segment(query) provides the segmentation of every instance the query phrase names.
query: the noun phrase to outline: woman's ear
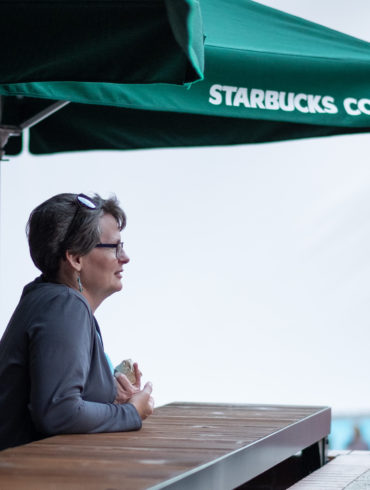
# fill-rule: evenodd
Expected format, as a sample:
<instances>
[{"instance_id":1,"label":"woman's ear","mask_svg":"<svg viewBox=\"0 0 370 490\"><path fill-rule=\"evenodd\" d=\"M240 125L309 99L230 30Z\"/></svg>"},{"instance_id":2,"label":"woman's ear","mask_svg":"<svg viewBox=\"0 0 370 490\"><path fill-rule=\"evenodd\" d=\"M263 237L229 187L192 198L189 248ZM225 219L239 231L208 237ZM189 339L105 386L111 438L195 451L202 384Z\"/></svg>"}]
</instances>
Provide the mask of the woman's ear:
<instances>
[{"instance_id":1,"label":"woman's ear","mask_svg":"<svg viewBox=\"0 0 370 490\"><path fill-rule=\"evenodd\" d=\"M80 272L81 270L82 265L81 264L81 255L73 254L72 254L68 251L66 251L66 256L65 254L66 260L69 264L75 271Z\"/></svg>"}]
</instances>

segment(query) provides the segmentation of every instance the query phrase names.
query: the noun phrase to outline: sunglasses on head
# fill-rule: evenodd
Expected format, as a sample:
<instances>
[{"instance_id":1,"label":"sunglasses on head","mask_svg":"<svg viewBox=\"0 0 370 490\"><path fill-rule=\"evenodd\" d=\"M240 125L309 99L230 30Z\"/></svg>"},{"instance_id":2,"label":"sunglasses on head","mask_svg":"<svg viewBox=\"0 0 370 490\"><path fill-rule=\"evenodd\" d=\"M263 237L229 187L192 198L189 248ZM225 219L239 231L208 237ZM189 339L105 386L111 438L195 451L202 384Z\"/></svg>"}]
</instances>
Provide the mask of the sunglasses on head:
<instances>
[{"instance_id":1,"label":"sunglasses on head","mask_svg":"<svg viewBox=\"0 0 370 490\"><path fill-rule=\"evenodd\" d=\"M68 228L63 241L63 250L69 238L72 230L75 225L76 219L80 209L83 208L89 209L91 210L98 209L98 205L88 196L82 193L81 193L76 196L75 201L77 203L77 207L73 217ZM94 248L116 248L116 256L118 260L124 255L123 242L118 243L98 243Z\"/></svg>"}]
</instances>

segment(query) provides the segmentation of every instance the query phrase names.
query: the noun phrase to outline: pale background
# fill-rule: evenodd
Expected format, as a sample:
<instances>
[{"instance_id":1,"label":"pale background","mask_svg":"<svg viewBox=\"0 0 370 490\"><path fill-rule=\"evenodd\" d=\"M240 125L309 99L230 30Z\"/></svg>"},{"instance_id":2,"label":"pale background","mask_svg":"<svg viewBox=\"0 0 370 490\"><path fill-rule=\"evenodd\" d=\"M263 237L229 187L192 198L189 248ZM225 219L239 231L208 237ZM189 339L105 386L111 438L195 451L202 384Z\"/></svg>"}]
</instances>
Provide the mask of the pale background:
<instances>
[{"instance_id":1,"label":"pale background","mask_svg":"<svg viewBox=\"0 0 370 490\"><path fill-rule=\"evenodd\" d=\"M59 192L97 192L105 196L115 192L128 215L128 225L123 237L131 261L125 268L123 291L108 299L97 312L107 351L115 364L128 357L138 360L146 380L152 380L157 404L178 400L321 405L331 405L336 413L370 412L369 390L370 288L370 193L369 134L249 146L120 152L96 152L40 157L25 154L1 165L1 282L0 335L4 329L19 298L23 286L38 274L29 257L24 229L30 211L43 200ZM366 0L266 0L262 2L369 41L370 2Z\"/></svg>"}]
</instances>

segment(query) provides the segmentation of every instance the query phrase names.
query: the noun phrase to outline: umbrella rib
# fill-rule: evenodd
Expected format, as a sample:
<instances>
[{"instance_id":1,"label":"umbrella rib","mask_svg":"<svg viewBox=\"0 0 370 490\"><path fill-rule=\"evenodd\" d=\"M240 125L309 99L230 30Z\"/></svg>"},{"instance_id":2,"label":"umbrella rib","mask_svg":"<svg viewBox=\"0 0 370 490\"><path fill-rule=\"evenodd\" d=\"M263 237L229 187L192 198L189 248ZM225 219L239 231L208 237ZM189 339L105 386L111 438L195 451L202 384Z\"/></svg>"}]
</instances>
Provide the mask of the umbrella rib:
<instances>
[{"instance_id":1,"label":"umbrella rib","mask_svg":"<svg viewBox=\"0 0 370 490\"><path fill-rule=\"evenodd\" d=\"M46 118L59 110L71 102L69 101L57 101L36 114L22 123L18 126L14 126L4 125L0 124L0 161L3 160L5 153L4 149L8 141L9 137L14 136L20 136L24 130L32 127ZM2 101L0 96L0 122L1 124L2 108Z\"/></svg>"},{"instance_id":2,"label":"umbrella rib","mask_svg":"<svg viewBox=\"0 0 370 490\"><path fill-rule=\"evenodd\" d=\"M53 104L47 107L42 111L41 111L25 121L18 126L22 130L27 129L32 127L36 124L40 122L44 119L51 115L65 106L71 102L69 101L58 101Z\"/></svg>"}]
</instances>

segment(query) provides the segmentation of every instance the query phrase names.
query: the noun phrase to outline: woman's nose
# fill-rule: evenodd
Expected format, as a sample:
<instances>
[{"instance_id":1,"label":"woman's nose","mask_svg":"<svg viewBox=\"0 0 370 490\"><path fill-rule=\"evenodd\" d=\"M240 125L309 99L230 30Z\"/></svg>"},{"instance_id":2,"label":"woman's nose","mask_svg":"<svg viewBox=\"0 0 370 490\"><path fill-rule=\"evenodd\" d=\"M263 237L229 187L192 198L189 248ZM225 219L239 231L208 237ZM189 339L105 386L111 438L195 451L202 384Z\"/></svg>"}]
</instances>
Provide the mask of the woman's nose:
<instances>
[{"instance_id":1,"label":"woman's nose","mask_svg":"<svg viewBox=\"0 0 370 490\"><path fill-rule=\"evenodd\" d=\"M129 262L130 260L130 259L124 250L121 250L123 251L119 254L118 258L119 262L121 262L125 264Z\"/></svg>"}]
</instances>

